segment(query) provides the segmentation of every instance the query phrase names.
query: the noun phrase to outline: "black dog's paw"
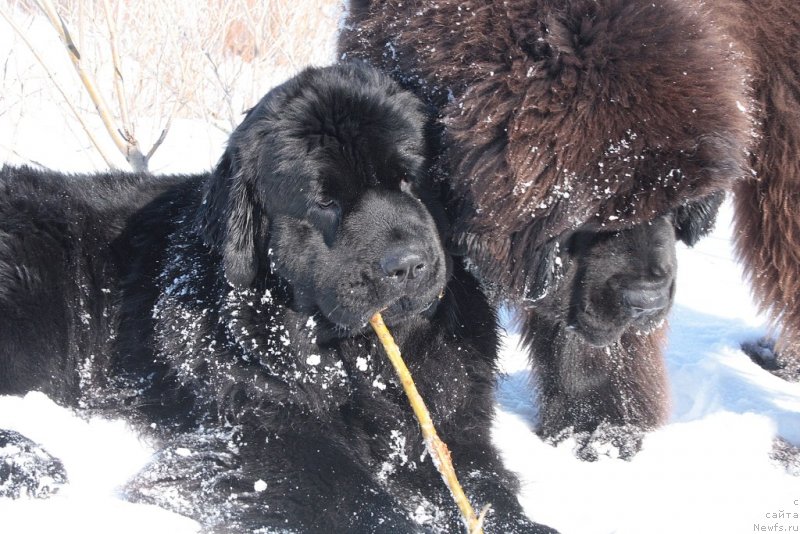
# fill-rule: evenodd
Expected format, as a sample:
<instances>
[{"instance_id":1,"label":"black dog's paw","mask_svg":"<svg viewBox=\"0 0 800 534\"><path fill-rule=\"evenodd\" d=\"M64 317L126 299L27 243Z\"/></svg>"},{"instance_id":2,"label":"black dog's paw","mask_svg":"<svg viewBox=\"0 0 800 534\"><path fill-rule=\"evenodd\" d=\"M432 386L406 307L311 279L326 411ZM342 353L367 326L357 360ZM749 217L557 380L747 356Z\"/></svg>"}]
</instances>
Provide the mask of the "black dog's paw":
<instances>
[{"instance_id":1,"label":"black dog's paw","mask_svg":"<svg viewBox=\"0 0 800 534\"><path fill-rule=\"evenodd\" d=\"M62 462L51 455L40 446L24 436L14 431L0 429L0 497L13 498L30 497L45 498L57 492L67 481L67 476Z\"/></svg>"},{"instance_id":2,"label":"black dog's paw","mask_svg":"<svg viewBox=\"0 0 800 534\"><path fill-rule=\"evenodd\" d=\"M594 462L603 457L626 460L631 460L640 450L645 431L639 427L632 425L615 425L603 422L595 431L575 431L571 428L565 429L547 440L552 444L557 445L570 439L574 441L573 451L576 457L584 461Z\"/></svg>"},{"instance_id":3,"label":"black dog's paw","mask_svg":"<svg viewBox=\"0 0 800 534\"><path fill-rule=\"evenodd\" d=\"M754 341L748 341L741 344L741 350L755 363L764 369L777 376L785 380L795 382L800 381L800 355L788 349L777 351L774 340L767 338L762 338Z\"/></svg>"},{"instance_id":4,"label":"black dog's paw","mask_svg":"<svg viewBox=\"0 0 800 534\"><path fill-rule=\"evenodd\" d=\"M195 518L208 525L217 525L227 521L226 511L229 506L229 497L245 490L233 482L240 466L231 436L224 432L199 432L180 436L167 444L154 456L151 462L126 484L123 493L128 501L159 506ZM255 491L251 480L249 491Z\"/></svg>"}]
</instances>

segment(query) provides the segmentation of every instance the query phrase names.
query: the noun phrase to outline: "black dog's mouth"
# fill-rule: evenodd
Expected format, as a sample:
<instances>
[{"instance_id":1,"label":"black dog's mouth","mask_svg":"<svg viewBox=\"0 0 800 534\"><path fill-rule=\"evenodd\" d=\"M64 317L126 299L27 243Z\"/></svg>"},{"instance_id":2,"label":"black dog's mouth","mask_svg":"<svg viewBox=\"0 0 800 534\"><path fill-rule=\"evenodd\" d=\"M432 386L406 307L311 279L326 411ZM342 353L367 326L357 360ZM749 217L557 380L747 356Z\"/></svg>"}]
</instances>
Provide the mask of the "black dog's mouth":
<instances>
[{"instance_id":1,"label":"black dog's mouth","mask_svg":"<svg viewBox=\"0 0 800 534\"><path fill-rule=\"evenodd\" d=\"M422 315L429 317L433 315L437 309L442 293L436 297L425 301L419 301L405 297L401 297L382 310L381 313L387 324L398 323L411 317Z\"/></svg>"},{"instance_id":2,"label":"black dog's mouth","mask_svg":"<svg viewBox=\"0 0 800 534\"><path fill-rule=\"evenodd\" d=\"M626 331L631 328L647 333L661 325L667 314L669 307L633 318L624 308L618 306L606 311L595 309L590 305L573 314L568 321L568 329L581 337L589 344L596 347L606 347L618 342Z\"/></svg>"},{"instance_id":3,"label":"black dog's mouth","mask_svg":"<svg viewBox=\"0 0 800 534\"><path fill-rule=\"evenodd\" d=\"M432 298L412 298L404 295L392 301L387 305L379 307L372 306L366 307L358 312L337 307L327 313L319 312L324 320L317 323L317 341L321 343L337 339L355 336L362 333L369 328L369 321L374 314L380 312L388 326L396 326L412 318L421 316L429 318L434 315L438 307L441 293Z\"/></svg>"},{"instance_id":4,"label":"black dog's mouth","mask_svg":"<svg viewBox=\"0 0 800 534\"><path fill-rule=\"evenodd\" d=\"M584 318L578 318L568 323L568 330L583 338L586 342L595 347L605 347L611 345L620 340L624 331L624 327L616 327L604 326L597 324L587 324L593 321Z\"/></svg>"}]
</instances>

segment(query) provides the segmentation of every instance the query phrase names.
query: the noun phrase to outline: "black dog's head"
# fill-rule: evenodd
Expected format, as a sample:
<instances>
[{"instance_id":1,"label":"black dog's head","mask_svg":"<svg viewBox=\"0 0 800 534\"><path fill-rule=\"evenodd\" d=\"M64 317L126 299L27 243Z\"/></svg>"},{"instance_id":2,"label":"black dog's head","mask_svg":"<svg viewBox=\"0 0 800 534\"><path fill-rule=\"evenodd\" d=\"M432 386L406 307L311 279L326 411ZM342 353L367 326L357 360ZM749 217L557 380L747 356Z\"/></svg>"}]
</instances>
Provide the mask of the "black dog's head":
<instances>
[{"instance_id":1,"label":"black dog's head","mask_svg":"<svg viewBox=\"0 0 800 534\"><path fill-rule=\"evenodd\" d=\"M540 318L565 324L593 346L607 346L617 341L629 326L648 333L665 318L673 302L676 270L676 242L680 240L691 246L711 231L724 196L721 191L698 200L686 203L659 218L616 231L605 231L596 225L589 224L548 243L548 253L537 272L540 280L547 280L544 292L533 282L530 287L539 291L534 297L522 300L529 311Z\"/></svg>"},{"instance_id":2,"label":"black dog's head","mask_svg":"<svg viewBox=\"0 0 800 534\"><path fill-rule=\"evenodd\" d=\"M318 312L346 333L360 329L376 311L384 310L388 322L431 310L446 282L447 266L438 225L422 201L425 169L424 116L421 102L379 72L360 64L344 64L322 69L308 69L266 95L249 113L230 138L227 150L207 183L198 221L206 243L221 254L223 274L233 287L249 287L272 272L291 286L294 306L309 313Z\"/></svg>"},{"instance_id":3,"label":"black dog's head","mask_svg":"<svg viewBox=\"0 0 800 534\"><path fill-rule=\"evenodd\" d=\"M607 346L619 340L625 330L632 326L646 333L659 325L669 311L675 293L676 258L675 247L676 243L675 216L671 214L626 230L613 232L577 231L562 245L559 261L563 266L563 276L554 290L534 305L534 313L549 320L562 322L593 346Z\"/></svg>"}]
</instances>

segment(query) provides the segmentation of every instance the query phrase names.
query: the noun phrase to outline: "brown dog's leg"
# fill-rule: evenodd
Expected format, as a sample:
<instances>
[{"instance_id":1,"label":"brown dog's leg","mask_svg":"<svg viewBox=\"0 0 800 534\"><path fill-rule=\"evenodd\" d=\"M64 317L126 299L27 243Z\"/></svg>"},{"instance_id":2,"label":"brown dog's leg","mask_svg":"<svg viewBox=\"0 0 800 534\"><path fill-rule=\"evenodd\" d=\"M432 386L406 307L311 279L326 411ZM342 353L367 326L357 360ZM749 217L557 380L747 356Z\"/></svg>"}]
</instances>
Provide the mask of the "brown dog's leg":
<instances>
[{"instance_id":1,"label":"brown dog's leg","mask_svg":"<svg viewBox=\"0 0 800 534\"><path fill-rule=\"evenodd\" d=\"M752 94L756 103L757 135L752 151L753 176L735 185L735 217L736 247L760 311L768 315L776 328L777 374L793 380L800 380L800 58L797 54L797 32L800 27L800 4L792 0L781 0L767 4L743 3L723 18L732 36L742 40L750 62ZM719 2L720 12L727 2Z\"/></svg>"}]
</instances>

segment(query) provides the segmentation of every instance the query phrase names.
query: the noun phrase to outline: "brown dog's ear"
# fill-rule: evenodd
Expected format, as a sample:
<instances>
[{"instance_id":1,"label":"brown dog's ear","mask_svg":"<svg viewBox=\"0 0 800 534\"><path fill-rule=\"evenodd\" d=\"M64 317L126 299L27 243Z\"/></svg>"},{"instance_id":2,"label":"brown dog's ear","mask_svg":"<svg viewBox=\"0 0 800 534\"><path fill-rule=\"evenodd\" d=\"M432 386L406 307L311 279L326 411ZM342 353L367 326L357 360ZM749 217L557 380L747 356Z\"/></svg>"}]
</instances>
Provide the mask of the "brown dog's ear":
<instances>
[{"instance_id":1,"label":"brown dog's ear","mask_svg":"<svg viewBox=\"0 0 800 534\"><path fill-rule=\"evenodd\" d=\"M349 9L350 15L354 15L359 16L363 15L371 6L373 0L350 0L349 5Z\"/></svg>"},{"instance_id":2,"label":"brown dog's ear","mask_svg":"<svg viewBox=\"0 0 800 534\"><path fill-rule=\"evenodd\" d=\"M702 237L706 235L713 229L719 209L726 195L722 190L701 199L684 204L674 209L674 223L676 231L676 237L692 247Z\"/></svg>"},{"instance_id":3,"label":"brown dog's ear","mask_svg":"<svg viewBox=\"0 0 800 534\"><path fill-rule=\"evenodd\" d=\"M198 211L198 224L205 243L220 254L222 258L224 275L232 286L240 288L250 286L255 278L258 270L258 254L255 244L255 237L261 223L261 209L255 200L252 181L254 177L247 176L248 172L242 165L233 149L229 146L213 172L205 182L201 206Z\"/></svg>"}]
</instances>

